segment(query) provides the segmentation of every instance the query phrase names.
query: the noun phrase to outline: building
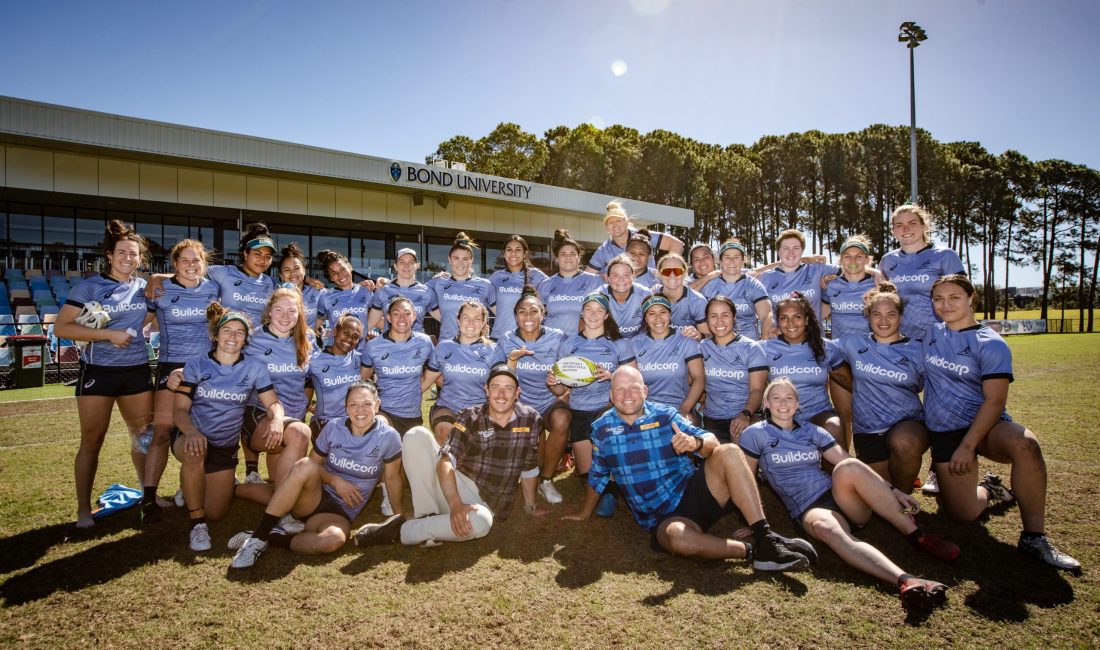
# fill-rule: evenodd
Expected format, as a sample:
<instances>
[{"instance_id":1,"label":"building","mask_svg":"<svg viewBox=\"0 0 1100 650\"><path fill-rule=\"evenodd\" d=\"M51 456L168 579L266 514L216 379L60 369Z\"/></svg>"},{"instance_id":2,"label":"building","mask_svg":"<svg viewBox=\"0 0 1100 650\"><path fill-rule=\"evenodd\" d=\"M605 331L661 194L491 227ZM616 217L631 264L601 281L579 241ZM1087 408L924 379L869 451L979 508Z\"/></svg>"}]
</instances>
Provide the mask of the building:
<instances>
[{"instance_id":1,"label":"building","mask_svg":"<svg viewBox=\"0 0 1100 650\"><path fill-rule=\"evenodd\" d=\"M567 227L576 239L594 245L606 238L601 219L609 196L466 172L457 165L424 165L0 96L0 234L4 267L86 272L98 268L105 221L116 217L133 224L151 243L152 271L168 271L167 249L184 237L196 238L223 254L225 262L235 262L240 224L262 220L270 226L280 246L295 240L311 256L326 248L345 252L356 269L372 276L387 275L396 250L409 246L419 251L424 275L443 269L454 234L463 229L482 244L482 257L474 260L477 272L492 271L505 238L515 232L529 241L536 264L550 270L549 242L556 227ZM694 225L692 210L625 200L626 209L642 224Z\"/></svg>"}]
</instances>

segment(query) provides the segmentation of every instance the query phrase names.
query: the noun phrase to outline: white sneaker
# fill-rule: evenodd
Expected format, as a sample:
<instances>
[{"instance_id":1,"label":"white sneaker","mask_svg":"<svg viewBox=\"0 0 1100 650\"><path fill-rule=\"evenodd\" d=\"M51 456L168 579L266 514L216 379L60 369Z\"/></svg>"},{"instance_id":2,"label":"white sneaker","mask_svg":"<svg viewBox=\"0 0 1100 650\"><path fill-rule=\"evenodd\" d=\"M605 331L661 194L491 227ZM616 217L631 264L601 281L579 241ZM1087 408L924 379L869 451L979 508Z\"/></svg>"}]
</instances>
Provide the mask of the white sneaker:
<instances>
[{"instance_id":1,"label":"white sneaker","mask_svg":"<svg viewBox=\"0 0 1100 650\"><path fill-rule=\"evenodd\" d=\"M201 523L191 528L189 542L190 549L195 552L209 551L212 547L211 540L207 524Z\"/></svg>"},{"instance_id":2,"label":"white sneaker","mask_svg":"<svg viewBox=\"0 0 1100 650\"><path fill-rule=\"evenodd\" d=\"M295 535L304 532L305 524L288 513L279 520L278 526L284 530L286 534Z\"/></svg>"},{"instance_id":3,"label":"white sneaker","mask_svg":"<svg viewBox=\"0 0 1100 650\"><path fill-rule=\"evenodd\" d=\"M244 479L243 484L263 484L266 482L264 480L257 471L252 471L247 474Z\"/></svg>"},{"instance_id":4,"label":"white sneaker","mask_svg":"<svg viewBox=\"0 0 1100 650\"><path fill-rule=\"evenodd\" d=\"M236 534L229 539L227 546L228 550L238 550L244 546L246 541L252 537L252 531L243 531Z\"/></svg>"},{"instance_id":5,"label":"white sneaker","mask_svg":"<svg viewBox=\"0 0 1100 650\"><path fill-rule=\"evenodd\" d=\"M185 507L185 501L183 493L182 488L179 488L176 492L173 499L177 507Z\"/></svg>"},{"instance_id":6,"label":"white sneaker","mask_svg":"<svg viewBox=\"0 0 1100 650\"><path fill-rule=\"evenodd\" d=\"M236 553L229 568L238 569L250 568L255 564L259 557L268 548L268 543L250 536Z\"/></svg>"},{"instance_id":7,"label":"white sneaker","mask_svg":"<svg viewBox=\"0 0 1100 650\"><path fill-rule=\"evenodd\" d=\"M935 471L930 470L927 475L925 482L921 487L921 491L925 494L932 495L939 494L940 490L938 484L938 480Z\"/></svg>"},{"instance_id":8,"label":"white sneaker","mask_svg":"<svg viewBox=\"0 0 1100 650\"><path fill-rule=\"evenodd\" d=\"M559 504L563 501L563 497L550 479L543 479L539 484L538 489L539 493L543 496L546 501L551 504Z\"/></svg>"},{"instance_id":9,"label":"white sneaker","mask_svg":"<svg viewBox=\"0 0 1100 650\"><path fill-rule=\"evenodd\" d=\"M383 498L379 508L382 515L388 517L393 516L394 512L392 508L392 505L389 499L388 491L384 485L381 486Z\"/></svg>"}]
</instances>

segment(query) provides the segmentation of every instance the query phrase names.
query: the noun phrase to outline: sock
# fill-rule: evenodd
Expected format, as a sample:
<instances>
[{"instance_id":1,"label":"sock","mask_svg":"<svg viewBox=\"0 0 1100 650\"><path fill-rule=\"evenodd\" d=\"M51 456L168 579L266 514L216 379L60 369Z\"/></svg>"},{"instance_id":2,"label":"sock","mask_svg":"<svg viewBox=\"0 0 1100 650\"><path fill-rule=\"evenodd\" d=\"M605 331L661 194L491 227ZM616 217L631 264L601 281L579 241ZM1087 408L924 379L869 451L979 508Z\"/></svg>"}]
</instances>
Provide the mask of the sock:
<instances>
[{"instance_id":1,"label":"sock","mask_svg":"<svg viewBox=\"0 0 1100 650\"><path fill-rule=\"evenodd\" d=\"M271 534L272 530L278 523L282 516L275 515L265 512L261 520L252 536L263 541L268 541Z\"/></svg>"},{"instance_id":2,"label":"sock","mask_svg":"<svg viewBox=\"0 0 1100 650\"><path fill-rule=\"evenodd\" d=\"M770 527L766 519L762 519L750 525L750 529L755 540L759 542L767 538L771 532Z\"/></svg>"},{"instance_id":3,"label":"sock","mask_svg":"<svg viewBox=\"0 0 1100 650\"><path fill-rule=\"evenodd\" d=\"M914 578L911 574L906 573L902 573L898 579L898 583L899 588L906 582Z\"/></svg>"},{"instance_id":4,"label":"sock","mask_svg":"<svg viewBox=\"0 0 1100 650\"><path fill-rule=\"evenodd\" d=\"M258 472L258 460L245 460L246 472L246 476L253 472Z\"/></svg>"},{"instance_id":5,"label":"sock","mask_svg":"<svg viewBox=\"0 0 1100 650\"><path fill-rule=\"evenodd\" d=\"M1036 532L1024 530L1022 531L1020 536L1021 540L1027 540L1040 539L1046 535L1042 532Z\"/></svg>"},{"instance_id":6,"label":"sock","mask_svg":"<svg viewBox=\"0 0 1100 650\"><path fill-rule=\"evenodd\" d=\"M147 506L155 503L157 494L157 486L143 486L143 493L141 503L142 506Z\"/></svg>"},{"instance_id":7,"label":"sock","mask_svg":"<svg viewBox=\"0 0 1100 650\"><path fill-rule=\"evenodd\" d=\"M193 528L201 524L207 524L205 516L194 518L190 519L189 522L192 528Z\"/></svg>"},{"instance_id":8,"label":"sock","mask_svg":"<svg viewBox=\"0 0 1100 650\"><path fill-rule=\"evenodd\" d=\"M923 534L920 528L916 528L913 532L905 535L906 539L914 546L918 544L919 539Z\"/></svg>"},{"instance_id":9,"label":"sock","mask_svg":"<svg viewBox=\"0 0 1100 650\"><path fill-rule=\"evenodd\" d=\"M291 540L297 535L273 533L267 539L269 546L290 549Z\"/></svg>"},{"instance_id":10,"label":"sock","mask_svg":"<svg viewBox=\"0 0 1100 650\"><path fill-rule=\"evenodd\" d=\"M553 477L553 475L549 476L546 476L540 473L539 480L540 484L543 481L552 481Z\"/></svg>"}]
</instances>

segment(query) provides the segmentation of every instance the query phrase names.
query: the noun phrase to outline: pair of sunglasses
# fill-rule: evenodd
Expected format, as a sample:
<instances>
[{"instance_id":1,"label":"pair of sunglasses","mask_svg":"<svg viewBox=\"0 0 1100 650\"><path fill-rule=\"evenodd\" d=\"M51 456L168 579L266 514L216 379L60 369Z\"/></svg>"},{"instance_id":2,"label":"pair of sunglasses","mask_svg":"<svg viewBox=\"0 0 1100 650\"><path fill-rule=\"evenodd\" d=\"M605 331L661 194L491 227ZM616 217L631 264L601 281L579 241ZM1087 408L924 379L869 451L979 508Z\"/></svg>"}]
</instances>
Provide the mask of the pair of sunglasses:
<instances>
[{"instance_id":1,"label":"pair of sunglasses","mask_svg":"<svg viewBox=\"0 0 1100 650\"><path fill-rule=\"evenodd\" d=\"M673 276L678 277L684 274L684 270L679 267L665 267L660 270L660 274L667 277L671 277Z\"/></svg>"}]
</instances>

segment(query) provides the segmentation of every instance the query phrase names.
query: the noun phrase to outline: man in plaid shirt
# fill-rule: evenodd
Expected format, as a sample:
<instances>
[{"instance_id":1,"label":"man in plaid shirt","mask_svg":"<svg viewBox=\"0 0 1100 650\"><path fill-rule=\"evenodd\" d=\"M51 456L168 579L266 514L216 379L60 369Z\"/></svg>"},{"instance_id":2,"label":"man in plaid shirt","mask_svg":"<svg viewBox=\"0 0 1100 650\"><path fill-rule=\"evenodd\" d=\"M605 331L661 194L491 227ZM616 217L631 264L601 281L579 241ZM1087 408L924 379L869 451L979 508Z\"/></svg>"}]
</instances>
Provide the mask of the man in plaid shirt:
<instances>
[{"instance_id":1,"label":"man in plaid shirt","mask_svg":"<svg viewBox=\"0 0 1100 650\"><path fill-rule=\"evenodd\" d=\"M467 541L488 535L495 518L503 520L510 514L518 482L522 490L525 513L540 515L546 512L537 510L535 494L539 474L538 441L542 432L542 422L537 410L517 402L520 391L515 373L504 363L490 368L486 385L487 403L460 411L446 444L441 449L432 433L424 427L414 427L405 434L402 444L402 461L411 489L415 519L406 521L403 515L395 515L381 523L362 526L354 537L356 545L374 545L399 542L408 545L432 545L444 541Z\"/></svg>"},{"instance_id":2,"label":"man in plaid shirt","mask_svg":"<svg viewBox=\"0 0 1100 650\"><path fill-rule=\"evenodd\" d=\"M580 521L590 518L601 496L613 477L639 524L650 531L654 546L671 553L699 559L747 558L756 570L777 571L805 568L816 553L806 540L785 538L771 531L764 515L754 477L737 445L720 445L714 435L691 424L674 408L647 401L648 390L638 369L622 366L611 378L611 409L594 422L592 430L593 458L586 488L586 499L580 512L564 518ZM744 537L752 536L752 542L715 536L706 532L716 521L737 508L750 525Z\"/></svg>"}]
</instances>

